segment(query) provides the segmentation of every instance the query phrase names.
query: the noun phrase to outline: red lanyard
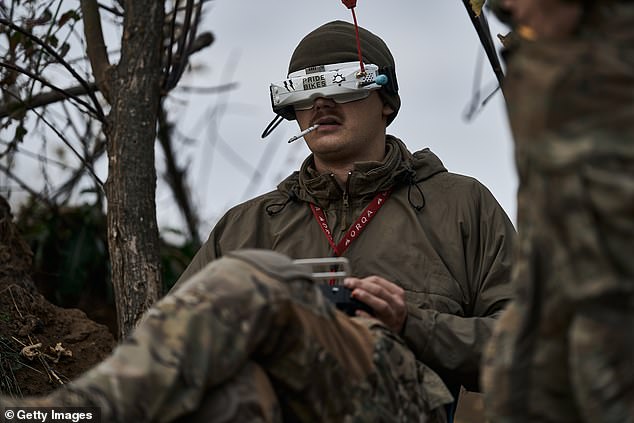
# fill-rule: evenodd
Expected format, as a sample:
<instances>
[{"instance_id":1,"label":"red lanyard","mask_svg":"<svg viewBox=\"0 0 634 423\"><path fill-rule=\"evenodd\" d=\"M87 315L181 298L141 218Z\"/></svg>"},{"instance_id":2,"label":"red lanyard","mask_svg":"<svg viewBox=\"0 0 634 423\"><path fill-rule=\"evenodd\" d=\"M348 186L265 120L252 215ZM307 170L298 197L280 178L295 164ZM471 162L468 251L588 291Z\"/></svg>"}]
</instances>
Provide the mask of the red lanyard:
<instances>
[{"instance_id":1,"label":"red lanyard","mask_svg":"<svg viewBox=\"0 0 634 423\"><path fill-rule=\"evenodd\" d=\"M336 256L342 256L351 243L356 239L386 201L392 190L387 190L378 193L371 202L364 210L337 245L336 246L330 229L327 223L326 217L322 209L311 203L310 206L314 216L320 226L326 237Z\"/></svg>"}]
</instances>

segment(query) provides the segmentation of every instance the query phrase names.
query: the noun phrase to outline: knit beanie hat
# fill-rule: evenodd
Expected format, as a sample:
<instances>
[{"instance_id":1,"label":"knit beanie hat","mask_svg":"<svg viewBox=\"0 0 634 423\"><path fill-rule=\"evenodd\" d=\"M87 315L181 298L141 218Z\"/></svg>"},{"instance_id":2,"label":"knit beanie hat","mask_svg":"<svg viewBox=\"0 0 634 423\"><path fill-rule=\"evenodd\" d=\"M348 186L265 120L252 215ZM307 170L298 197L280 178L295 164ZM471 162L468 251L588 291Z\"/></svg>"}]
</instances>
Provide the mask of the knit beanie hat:
<instances>
[{"instance_id":1,"label":"knit beanie hat","mask_svg":"<svg viewBox=\"0 0 634 423\"><path fill-rule=\"evenodd\" d=\"M315 66L358 61L358 55L355 31L354 25L343 21L333 21L319 27L304 37L297 46L291 58L288 71L289 73ZM388 118L387 123L388 125L395 119L401 103L398 93L398 85L396 79L395 64L392 54L383 40L366 29L359 27L359 34L364 64L376 64L380 69L384 67L388 77L388 84L378 90L384 102L390 106L395 111Z\"/></svg>"}]
</instances>

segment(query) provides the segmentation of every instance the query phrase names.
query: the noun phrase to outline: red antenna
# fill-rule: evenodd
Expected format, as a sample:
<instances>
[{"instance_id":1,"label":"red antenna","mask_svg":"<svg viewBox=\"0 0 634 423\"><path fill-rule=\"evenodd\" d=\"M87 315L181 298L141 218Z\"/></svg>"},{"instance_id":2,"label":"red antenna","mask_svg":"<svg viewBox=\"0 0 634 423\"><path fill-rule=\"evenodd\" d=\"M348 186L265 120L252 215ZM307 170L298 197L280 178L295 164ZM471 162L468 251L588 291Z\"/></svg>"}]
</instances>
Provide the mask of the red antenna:
<instances>
[{"instance_id":1,"label":"red antenna","mask_svg":"<svg viewBox=\"0 0 634 423\"><path fill-rule=\"evenodd\" d=\"M356 6L356 0L342 0L342 2L347 8L351 10L354 23L356 38L357 48L360 65L360 69L363 74L365 71L362 55L361 48L359 32L356 15L354 9Z\"/></svg>"}]
</instances>

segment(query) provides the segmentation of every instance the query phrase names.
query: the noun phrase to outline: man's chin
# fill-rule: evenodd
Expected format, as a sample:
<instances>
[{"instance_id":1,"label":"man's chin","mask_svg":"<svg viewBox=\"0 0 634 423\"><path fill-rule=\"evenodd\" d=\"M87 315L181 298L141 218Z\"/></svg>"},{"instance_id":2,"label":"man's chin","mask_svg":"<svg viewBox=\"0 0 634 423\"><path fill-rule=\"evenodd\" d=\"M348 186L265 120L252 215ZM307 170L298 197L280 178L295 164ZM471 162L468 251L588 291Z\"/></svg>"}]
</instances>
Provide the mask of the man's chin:
<instances>
[{"instance_id":1,"label":"man's chin","mask_svg":"<svg viewBox=\"0 0 634 423\"><path fill-rule=\"evenodd\" d=\"M325 136L310 140L307 143L308 148L315 154L320 156L324 158L334 159L338 159L344 149L345 142L340 137L332 135L334 136Z\"/></svg>"},{"instance_id":2,"label":"man's chin","mask_svg":"<svg viewBox=\"0 0 634 423\"><path fill-rule=\"evenodd\" d=\"M322 131L321 127L309 135L306 139L308 144L317 146L320 145L329 145L345 143L345 138L340 126L330 125L334 128L327 128Z\"/></svg>"}]
</instances>

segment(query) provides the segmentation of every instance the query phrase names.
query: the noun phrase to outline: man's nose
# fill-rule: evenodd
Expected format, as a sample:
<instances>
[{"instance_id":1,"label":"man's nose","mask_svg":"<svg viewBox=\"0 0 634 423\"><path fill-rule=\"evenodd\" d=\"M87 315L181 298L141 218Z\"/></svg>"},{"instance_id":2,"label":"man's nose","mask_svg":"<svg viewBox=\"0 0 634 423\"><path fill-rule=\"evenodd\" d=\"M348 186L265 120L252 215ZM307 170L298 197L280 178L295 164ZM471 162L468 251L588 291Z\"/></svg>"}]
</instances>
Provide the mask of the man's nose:
<instances>
[{"instance_id":1,"label":"man's nose","mask_svg":"<svg viewBox=\"0 0 634 423\"><path fill-rule=\"evenodd\" d=\"M323 97L319 97L314 100L313 106L316 110L322 108L330 107L334 107L336 103L335 102L332 98Z\"/></svg>"}]
</instances>

